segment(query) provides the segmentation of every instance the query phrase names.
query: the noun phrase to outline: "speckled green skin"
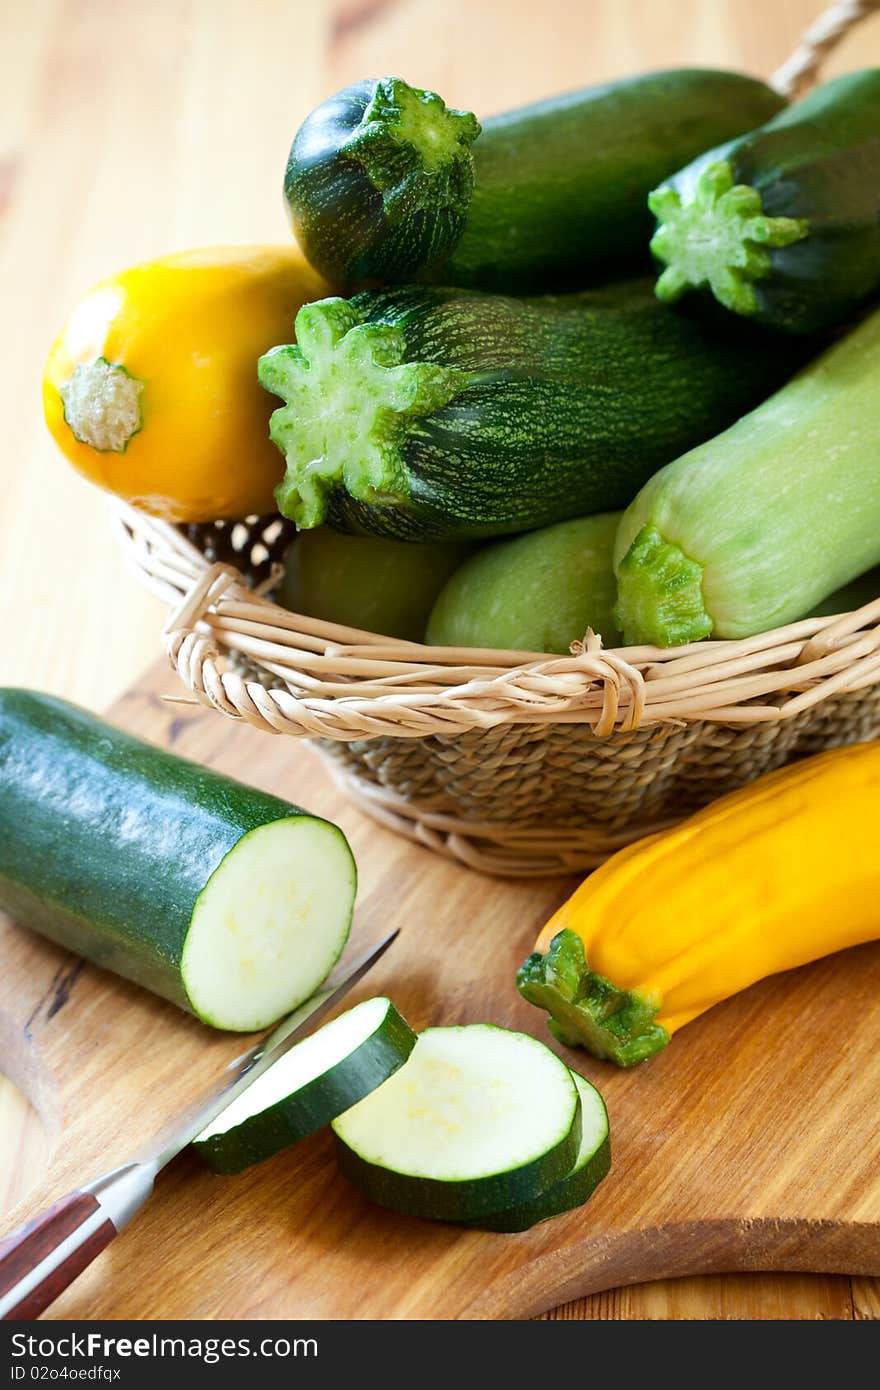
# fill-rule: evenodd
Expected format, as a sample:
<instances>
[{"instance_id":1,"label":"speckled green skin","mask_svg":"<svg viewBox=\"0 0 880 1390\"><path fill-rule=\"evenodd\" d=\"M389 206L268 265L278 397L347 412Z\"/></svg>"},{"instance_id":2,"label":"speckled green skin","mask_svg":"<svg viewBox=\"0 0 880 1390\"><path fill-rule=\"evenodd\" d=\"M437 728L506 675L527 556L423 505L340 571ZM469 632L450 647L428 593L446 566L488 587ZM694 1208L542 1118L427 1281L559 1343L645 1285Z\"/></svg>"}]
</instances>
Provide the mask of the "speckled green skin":
<instances>
[{"instance_id":1,"label":"speckled green skin","mask_svg":"<svg viewBox=\"0 0 880 1390\"><path fill-rule=\"evenodd\" d=\"M652 219L646 205L647 195L666 174L700 152L764 122L784 105L784 100L761 81L734 73L686 69L651 73L557 97L487 119L474 146L474 189L463 234L442 273L445 282L515 293L572 288L592 282L622 268L647 266Z\"/></svg>"},{"instance_id":2,"label":"speckled green skin","mask_svg":"<svg viewBox=\"0 0 880 1390\"><path fill-rule=\"evenodd\" d=\"M249 831L276 820L307 814L293 806L131 737L65 700L22 689L1 689L0 694L0 908L27 927L191 1011L180 969L181 956L197 899L222 859Z\"/></svg>"},{"instance_id":3,"label":"speckled green skin","mask_svg":"<svg viewBox=\"0 0 880 1390\"><path fill-rule=\"evenodd\" d=\"M673 313L656 301L651 280L638 280L566 296L516 299L463 290L413 287L367 292L350 301L331 299L304 307L297 319L297 347L278 347L260 360L262 384L289 402L272 414L271 435L287 456L287 472L276 492L279 509L305 529L326 522L344 531L410 540L475 538L533 529L572 517L624 507L656 469L731 423L783 381L803 354L743 325L732 330L730 316Z\"/></svg>"},{"instance_id":4,"label":"speckled green skin","mask_svg":"<svg viewBox=\"0 0 880 1390\"><path fill-rule=\"evenodd\" d=\"M398 77L355 83L322 103L306 120L293 142L285 177L285 196L296 236L311 262L338 287L372 279L395 283L418 278L513 292L571 288L587 284L624 265L648 266L647 246L652 223L644 199L660 180L705 149L763 123L783 106L783 99L760 81L730 72L677 70L648 74L560 96L490 118L481 126L469 112L448 111L436 94L411 88ZM412 120L411 92L422 105L424 121ZM438 138L432 141L419 126L433 126Z\"/></svg>"},{"instance_id":5,"label":"speckled green skin","mask_svg":"<svg viewBox=\"0 0 880 1390\"><path fill-rule=\"evenodd\" d=\"M448 109L436 93L410 87L400 79L392 77L353 83L314 109L297 133L289 154L283 190L294 233L311 263L335 285L380 280L413 278L417 270L443 260L462 231L473 182L473 164L470 147L481 127L472 113Z\"/></svg>"},{"instance_id":6,"label":"speckled green skin","mask_svg":"<svg viewBox=\"0 0 880 1390\"><path fill-rule=\"evenodd\" d=\"M704 240L712 231L719 236L715 296L739 313L786 332L810 332L845 320L863 301L880 291L880 69L869 69L829 81L755 131L701 155L656 190L651 201L662 223L651 245L667 266L657 286L671 299L704 279L689 276L686 236ZM729 165L733 187L725 179L714 204L706 179L713 166L721 169ZM679 209L690 211L699 197L705 204L706 217L689 217L689 227L679 222ZM723 259L728 230L737 242L733 258Z\"/></svg>"},{"instance_id":7,"label":"speckled green skin","mask_svg":"<svg viewBox=\"0 0 880 1390\"><path fill-rule=\"evenodd\" d=\"M227 1131L196 1142L193 1146L202 1158L215 1172L226 1175L234 1174L315 1133L376 1089L404 1063L415 1045L418 1036L391 1003L380 1026L351 1053L326 1072L266 1109Z\"/></svg>"}]
</instances>

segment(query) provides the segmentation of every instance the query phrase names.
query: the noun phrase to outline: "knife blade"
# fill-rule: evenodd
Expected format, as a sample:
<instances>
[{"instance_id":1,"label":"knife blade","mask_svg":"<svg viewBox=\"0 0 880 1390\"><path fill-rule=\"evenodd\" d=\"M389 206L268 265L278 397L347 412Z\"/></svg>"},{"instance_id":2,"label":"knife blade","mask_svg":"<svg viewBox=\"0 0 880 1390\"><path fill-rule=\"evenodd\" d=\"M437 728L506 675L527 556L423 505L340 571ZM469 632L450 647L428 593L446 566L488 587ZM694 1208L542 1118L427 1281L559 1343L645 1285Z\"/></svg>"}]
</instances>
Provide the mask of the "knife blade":
<instances>
[{"instance_id":1,"label":"knife blade","mask_svg":"<svg viewBox=\"0 0 880 1390\"><path fill-rule=\"evenodd\" d=\"M140 1150L134 1161L155 1164L157 1172L204 1130L231 1102L309 1033L356 985L389 948L399 933L399 928L389 933L375 946L364 952L337 983L318 993L271 1030L250 1050L229 1064L219 1083L208 1090L181 1115L176 1117Z\"/></svg>"},{"instance_id":2,"label":"knife blade","mask_svg":"<svg viewBox=\"0 0 880 1390\"><path fill-rule=\"evenodd\" d=\"M157 1174L238 1096L300 1041L347 995L389 948L400 932L396 928L356 960L336 983L332 975L330 984L262 1037L253 1047L230 1063L213 1086L160 1131L127 1162L67 1195L41 1215L0 1242L0 1319L35 1319L117 1235L151 1195Z\"/></svg>"}]
</instances>

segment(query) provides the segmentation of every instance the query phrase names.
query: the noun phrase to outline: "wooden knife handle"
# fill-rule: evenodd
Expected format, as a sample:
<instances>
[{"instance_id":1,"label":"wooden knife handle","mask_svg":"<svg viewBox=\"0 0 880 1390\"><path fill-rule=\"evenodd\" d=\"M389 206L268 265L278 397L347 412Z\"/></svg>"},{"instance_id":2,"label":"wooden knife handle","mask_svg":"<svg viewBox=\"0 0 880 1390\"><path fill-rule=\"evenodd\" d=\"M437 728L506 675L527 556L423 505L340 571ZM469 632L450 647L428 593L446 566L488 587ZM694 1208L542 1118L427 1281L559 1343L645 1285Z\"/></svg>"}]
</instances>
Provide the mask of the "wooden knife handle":
<instances>
[{"instance_id":1,"label":"wooden knife handle","mask_svg":"<svg viewBox=\"0 0 880 1390\"><path fill-rule=\"evenodd\" d=\"M36 1318L92 1261L109 1243L118 1231L95 1196L88 1192L75 1192L61 1199L40 1216L25 1225L0 1242L0 1315L5 1320Z\"/></svg>"}]
</instances>

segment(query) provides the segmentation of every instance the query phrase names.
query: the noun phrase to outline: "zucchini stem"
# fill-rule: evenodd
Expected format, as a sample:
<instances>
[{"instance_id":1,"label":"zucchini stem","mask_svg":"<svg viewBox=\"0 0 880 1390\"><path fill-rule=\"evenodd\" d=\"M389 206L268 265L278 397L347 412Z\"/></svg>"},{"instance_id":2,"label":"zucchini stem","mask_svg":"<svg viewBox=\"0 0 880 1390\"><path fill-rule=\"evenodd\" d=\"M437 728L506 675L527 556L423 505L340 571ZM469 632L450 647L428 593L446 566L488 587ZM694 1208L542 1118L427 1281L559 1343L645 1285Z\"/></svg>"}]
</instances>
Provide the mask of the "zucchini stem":
<instances>
[{"instance_id":1,"label":"zucchini stem","mask_svg":"<svg viewBox=\"0 0 880 1390\"><path fill-rule=\"evenodd\" d=\"M702 585L703 567L686 556L679 546L666 540L653 525L645 525L638 534L618 567L618 598L615 610L615 620L627 644L651 643L658 646L673 646L700 640L711 635L714 623L705 606Z\"/></svg>"},{"instance_id":2,"label":"zucchini stem","mask_svg":"<svg viewBox=\"0 0 880 1390\"><path fill-rule=\"evenodd\" d=\"M427 362L403 362L405 347L402 331L391 325L367 322L353 303L341 298L330 298L304 306L296 318L297 345L276 346L259 360L258 374L261 385L286 401L270 418L270 437L286 457L286 474L274 492L280 512L303 530L319 526L326 519L331 493L340 486L360 502L400 505L409 500L410 486L400 447L408 419L430 413L449 401L467 380L467 374Z\"/></svg>"},{"instance_id":3,"label":"zucchini stem","mask_svg":"<svg viewBox=\"0 0 880 1390\"><path fill-rule=\"evenodd\" d=\"M395 77L379 80L361 121L345 147L346 158L360 164L370 184L380 194L388 227L418 241L432 228L422 254L426 264L441 260L459 240L473 191L474 165L470 146L482 130L474 113L447 107L441 97L432 91L415 88Z\"/></svg>"},{"instance_id":4,"label":"zucchini stem","mask_svg":"<svg viewBox=\"0 0 880 1390\"><path fill-rule=\"evenodd\" d=\"M143 426L141 399L144 383L128 373L124 366L109 363L103 356L77 366L60 392L66 422L76 440L100 452L124 453L131 439Z\"/></svg>"},{"instance_id":5,"label":"zucchini stem","mask_svg":"<svg viewBox=\"0 0 880 1390\"><path fill-rule=\"evenodd\" d=\"M626 1067L635 1065L664 1048L670 1039L666 1029L654 1021L659 1006L637 991L620 989L602 976L591 971L586 960L582 939L573 931L565 928L554 937L546 954L532 953L517 972L517 988L526 1000L549 1013L548 1029L558 1041L569 1046L582 1046L598 1058Z\"/></svg>"},{"instance_id":6,"label":"zucchini stem","mask_svg":"<svg viewBox=\"0 0 880 1390\"><path fill-rule=\"evenodd\" d=\"M808 236L810 223L805 219L765 216L760 191L749 185L735 183L731 163L723 159L707 165L697 178L692 199L683 203L677 190L663 185L649 195L648 203L659 224L651 242L652 253L666 266L657 281L656 292L661 301L674 302L688 289L708 286L718 301L733 312L749 317L759 311L758 295L753 282L765 277L772 268L771 248L785 247Z\"/></svg>"},{"instance_id":7,"label":"zucchini stem","mask_svg":"<svg viewBox=\"0 0 880 1390\"><path fill-rule=\"evenodd\" d=\"M430 176L464 174L472 186L473 173L470 146L479 134L481 127L474 113L447 107L439 95L431 91L414 88L398 77L379 81L353 142L367 172L375 173L374 186L384 190L395 190L396 180L391 178L387 157L389 143L411 164L413 170Z\"/></svg>"}]
</instances>

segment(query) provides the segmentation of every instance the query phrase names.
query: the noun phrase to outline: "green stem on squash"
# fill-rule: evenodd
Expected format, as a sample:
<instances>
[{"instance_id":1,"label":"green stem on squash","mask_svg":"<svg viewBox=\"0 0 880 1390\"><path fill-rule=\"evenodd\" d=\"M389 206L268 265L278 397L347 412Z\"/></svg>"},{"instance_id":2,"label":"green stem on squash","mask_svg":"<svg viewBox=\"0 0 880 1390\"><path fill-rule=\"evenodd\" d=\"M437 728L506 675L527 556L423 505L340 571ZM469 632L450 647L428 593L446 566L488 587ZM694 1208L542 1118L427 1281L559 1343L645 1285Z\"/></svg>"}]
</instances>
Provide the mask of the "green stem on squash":
<instances>
[{"instance_id":1,"label":"green stem on squash","mask_svg":"<svg viewBox=\"0 0 880 1390\"><path fill-rule=\"evenodd\" d=\"M771 249L785 247L808 236L810 223L805 219L766 216L759 191L747 184L736 184L730 162L719 159L702 170L696 182L692 199L683 203L678 191L663 185L649 195L648 204L660 223L651 242L652 253L666 265L657 282L656 292L661 301L674 302L688 289L708 286L717 300L733 312L747 317L758 312L759 304L754 282L762 280L772 269Z\"/></svg>"},{"instance_id":2,"label":"green stem on squash","mask_svg":"<svg viewBox=\"0 0 880 1390\"><path fill-rule=\"evenodd\" d=\"M597 1057L624 1067L634 1066L664 1048L670 1039L666 1029L654 1021L659 1005L634 990L621 990L605 978L589 969L580 936L565 928L554 937L546 954L536 952L528 957L517 973L517 988L524 998L550 1014L548 1026L554 1037L565 1045L583 1047Z\"/></svg>"},{"instance_id":3,"label":"green stem on squash","mask_svg":"<svg viewBox=\"0 0 880 1390\"><path fill-rule=\"evenodd\" d=\"M614 616L627 644L649 643L659 646L674 646L703 639L711 634L714 624L705 606L702 584L703 570L700 564L688 558L678 545L666 540L654 526L646 524L637 535L618 567L618 598Z\"/></svg>"}]
</instances>

